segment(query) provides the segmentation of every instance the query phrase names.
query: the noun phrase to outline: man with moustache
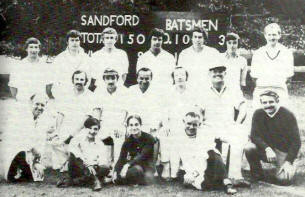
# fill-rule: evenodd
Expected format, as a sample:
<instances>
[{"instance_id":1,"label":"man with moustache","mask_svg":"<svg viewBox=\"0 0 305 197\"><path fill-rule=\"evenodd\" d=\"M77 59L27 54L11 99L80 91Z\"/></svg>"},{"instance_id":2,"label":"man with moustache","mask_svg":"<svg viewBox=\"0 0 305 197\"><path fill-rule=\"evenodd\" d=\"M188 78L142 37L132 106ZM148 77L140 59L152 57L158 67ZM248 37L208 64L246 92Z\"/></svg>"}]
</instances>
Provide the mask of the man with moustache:
<instances>
[{"instance_id":1,"label":"man with moustache","mask_svg":"<svg viewBox=\"0 0 305 197\"><path fill-rule=\"evenodd\" d=\"M97 87L94 93L95 104L95 108L99 108L101 111L100 118L98 117L103 123L103 132L99 134L101 138L104 139L108 137L112 138L114 142L114 162L115 164L120 154L121 147L125 139L126 128L125 127L125 121L127 117L127 107L125 103L127 92L126 88L122 85L118 84L119 76L118 72L111 68L106 68L104 72L102 77L104 81L105 85Z\"/></svg>"},{"instance_id":2,"label":"man with moustache","mask_svg":"<svg viewBox=\"0 0 305 197\"><path fill-rule=\"evenodd\" d=\"M228 178L232 179L234 186L243 186L247 187L251 184L244 179L241 173L242 155L244 146L248 140L248 134L242 123L246 116L246 102L240 89L235 88L228 86L225 81L226 71L227 66L222 63L224 62L220 62L209 67L209 75L211 82L210 88L205 89L199 94L198 98L204 98L204 100L199 100L198 105L204 114L205 120L205 125L207 129L212 130L216 137L216 140L227 142L230 146L230 164L228 172ZM228 152L224 151L222 153L225 158ZM224 142L222 146L224 148Z\"/></svg>"},{"instance_id":3,"label":"man with moustache","mask_svg":"<svg viewBox=\"0 0 305 197\"><path fill-rule=\"evenodd\" d=\"M220 56L217 50L204 44L208 38L208 34L206 30L200 27L195 26L191 32L192 40L192 45L189 47L181 51L180 55L179 53L178 65L188 70L190 80L188 82L190 87L195 88L200 88L204 85L209 84L208 71L209 65L214 64L215 60L216 62Z\"/></svg>"},{"instance_id":4,"label":"man with moustache","mask_svg":"<svg viewBox=\"0 0 305 197\"><path fill-rule=\"evenodd\" d=\"M288 94L287 83L294 74L294 63L292 51L283 45L278 42L281 37L281 30L280 26L276 23L271 23L264 28L264 34L267 44L254 52L251 65L251 71L250 75L255 80L256 86L253 94L254 108L256 109L260 106L259 95L266 90L271 90L277 93L280 98L281 103L287 105L288 99Z\"/></svg>"},{"instance_id":5,"label":"man with moustache","mask_svg":"<svg viewBox=\"0 0 305 197\"><path fill-rule=\"evenodd\" d=\"M224 60L228 66L227 69L226 82L228 86L231 86L235 88L235 87L239 89L246 86L247 66L247 60L243 57L238 54L238 44L240 39L238 35L234 33L230 32L231 33L227 33L225 40L226 40L226 48L227 48L226 52L222 54L224 58Z\"/></svg>"},{"instance_id":6,"label":"man with moustache","mask_svg":"<svg viewBox=\"0 0 305 197\"><path fill-rule=\"evenodd\" d=\"M275 164L276 168L275 174L273 174L274 177L279 184L290 184L295 174L296 169L296 165L294 162L298 154L301 144L300 136L297 121L293 113L279 104L279 97L277 93L269 90L267 90L260 95L260 101L263 109L257 109L254 114L252 120L251 134L250 137L251 141L245 149L245 154L250 166L250 170L253 180L264 180L265 176L260 161L262 161Z\"/></svg>"},{"instance_id":7,"label":"man with moustache","mask_svg":"<svg viewBox=\"0 0 305 197\"><path fill-rule=\"evenodd\" d=\"M87 114L90 113L94 106L94 99L91 91L86 88L86 84L88 83L88 78L86 72L78 70L73 73L72 78L72 84L74 85L66 89L66 95L55 95L55 108L63 114L62 121L62 125L58 133L58 140L54 141L53 154L58 158L54 160L53 168L61 172L66 172L67 169L68 153L66 149L72 138L77 134L78 134L83 127L84 122L87 118ZM66 175L62 174L59 181L58 185L62 184Z\"/></svg>"},{"instance_id":8,"label":"man with moustache","mask_svg":"<svg viewBox=\"0 0 305 197\"><path fill-rule=\"evenodd\" d=\"M46 94L46 86L50 83L49 74L45 72L49 70L47 64L39 55L41 48L41 42L37 38L31 37L26 40L24 49L25 48L27 55L25 58L20 61L18 61L11 74L8 85L10 89L12 96L20 103L25 103L27 106L30 102L30 97L35 94Z\"/></svg>"},{"instance_id":9,"label":"man with moustache","mask_svg":"<svg viewBox=\"0 0 305 197\"><path fill-rule=\"evenodd\" d=\"M91 77L91 66L89 56L85 53L83 48L81 46L81 35L79 31L75 30L70 30L66 35L66 40L67 48L61 53L57 56L52 64L53 67L51 71L52 76L51 77L52 81L52 85L48 86L48 89L47 89L49 97L53 97L56 95L60 95L65 94L66 89L70 87L71 83L71 77L74 72L78 70L82 70L86 73L88 80L86 87L88 87L90 83Z\"/></svg>"},{"instance_id":10,"label":"man with moustache","mask_svg":"<svg viewBox=\"0 0 305 197\"><path fill-rule=\"evenodd\" d=\"M152 29L149 35L150 49L144 53L138 58L137 65L137 70L138 72L141 68L145 67L150 69L154 75L154 82L153 86L161 90L163 89L167 90L170 86L171 83L170 78L171 72L175 65L175 61L174 56L162 48L162 44L164 40L166 37L165 32L161 29L155 28L153 29Z\"/></svg>"},{"instance_id":11,"label":"man with moustache","mask_svg":"<svg viewBox=\"0 0 305 197\"><path fill-rule=\"evenodd\" d=\"M93 69L93 77L97 82L97 86L102 85L103 85L103 81L99 79L101 75L102 76L106 68L110 68L117 71L119 76L119 80L118 82L121 86L125 81L128 73L129 63L128 57L126 52L122 49L118 49L115 45L118 39L118 34L117 32L114 28L110 27L106 27L102 32L102 41L104 45L101 49L95 52L92 57L93 65L95 65Z\"/></svg>"}]
</instances>

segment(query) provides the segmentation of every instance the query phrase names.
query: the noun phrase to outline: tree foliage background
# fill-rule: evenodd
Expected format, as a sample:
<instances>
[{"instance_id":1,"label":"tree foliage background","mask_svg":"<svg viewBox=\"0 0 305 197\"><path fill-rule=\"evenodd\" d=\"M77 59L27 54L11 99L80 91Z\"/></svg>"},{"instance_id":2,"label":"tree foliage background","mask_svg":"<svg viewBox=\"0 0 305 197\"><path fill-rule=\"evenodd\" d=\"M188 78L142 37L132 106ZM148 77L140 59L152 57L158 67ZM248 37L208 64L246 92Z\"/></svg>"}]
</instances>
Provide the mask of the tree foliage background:
<instances>
[{"instance_id":1,"label":"tree foliage background","mask_svg":"<svg viewBox=\"0 0 305 197\"><path fill-rule=\"evenodd\" d=\"M53 56L61 52L65 47L64 37L66 32L72 28L79 29L78 23L79 15L83 12L91 12L102 13L105 11L111 11L123 13L148 13L152 11L194 11L211 13L215 13L219 12L224 13L231 18L231 24L228 31L234 31L241 36L241 47L248 49L255 49L264 44L262 29L267 23L274 22L280 23L283 29L283 33L282 42L287 46L300 51L304 54L305 46L305 0L197 0L2 0L0 3L0 53L8 55L23 56L22 45L26 39L32 36L39 38L42 42L43 46L42 53Z\"/></svg>"}]
</instances>

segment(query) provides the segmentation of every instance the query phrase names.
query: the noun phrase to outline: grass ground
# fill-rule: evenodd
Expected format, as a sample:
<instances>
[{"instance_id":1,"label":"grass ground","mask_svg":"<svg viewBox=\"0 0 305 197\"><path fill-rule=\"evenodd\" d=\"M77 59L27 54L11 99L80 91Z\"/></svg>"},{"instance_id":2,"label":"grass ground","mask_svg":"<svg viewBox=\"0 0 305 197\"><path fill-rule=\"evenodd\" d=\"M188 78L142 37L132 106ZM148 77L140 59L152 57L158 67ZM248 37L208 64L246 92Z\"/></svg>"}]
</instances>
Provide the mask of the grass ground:
<instances>
[{"instance_id":1,"label":"grass ground","mask_svg":"<svg viewBox=\"0 0 305 197\"><path fill-rule=\"evenodd\" d=\"M186 188L177 183L162 183L158 182L150 186L140 186L136 187L128 186L119 186L107 185L99 192L92 192L90 188L85 188L75 187L62 189L55 186L56 180L55 174L51 171L47 171L46 176L46 180L42 183L33 183L9 184L3 181L0 181L0 197L30 197L34 196L61 197L75 196L82 197L95 197L99 196L114 197L123 197L127 196L134 197L155 197L159 196L166 197L181 197L185 196L194 197L199 197L207 196L216 197L225 196L224 192L220 191L208 191L204 192ZM293 185L288 187L278 186L268 183L261 182L253 184L251 188L238 188L238 193L234 196L249 197L257 196L264 197L284 197L289 196L293 197L300 196L305 196L305 114L305 84L293 84L290 88L291 100L297 117L301 135L302 137L302 146L298 157L296 161L298 166L298 171ZM0 100L0 116L4 117L2 112L8 113L15 109L9 108L6 104L9 100ZM0 125L3 125L5 119L3 118L0 121ZM249 119L245 122L249 125ZM0 128L0 140L1 138L1 126ZM0 149L1 147L1 141L0 143Z\"/></svg>"}]
</instances>

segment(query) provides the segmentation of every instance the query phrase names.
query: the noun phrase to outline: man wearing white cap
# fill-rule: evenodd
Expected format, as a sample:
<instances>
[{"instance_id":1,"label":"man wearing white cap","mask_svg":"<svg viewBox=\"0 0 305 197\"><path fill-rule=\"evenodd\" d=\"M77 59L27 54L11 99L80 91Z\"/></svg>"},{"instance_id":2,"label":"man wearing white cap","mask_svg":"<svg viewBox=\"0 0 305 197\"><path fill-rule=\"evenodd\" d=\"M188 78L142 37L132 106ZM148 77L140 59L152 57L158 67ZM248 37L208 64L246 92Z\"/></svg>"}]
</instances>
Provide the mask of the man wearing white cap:
<instances>
[{"instance_id":1,"label":"man wearing white cap","mask_svg":"<svg viewBox=\"0 0 305 197\"><path fill-rule=\"evenodd\" d=\"M219 59L220 55L218 51L211 47L204 45L208 38L208 34L206 30L202 28L195 26L191 32L192 40L192 45L189 47L181 51L179 55L178 65L188 70L189 74L189 86L193 88L200 88L204 85L209 84L208 73L208 66L214 62Z\"/></svg>"},{"instance_id":2,"label":"man wearing white cap","mask_svg":"<svg viewBox=\"0 0 305 197\"><path fill-rule=\"evenodd\" d=\"M248 142L248 134L242 124L246 114L246 104L242 94L241 90L227 86L225 82L226 68L227 67L219 63L209 67L209 74L211 81L211 86L203 91L201 96L202 100L199 105L203 110L205 119L206 129L210 129L214 131L215 136L222 141L229 143L231 149L230 164L228 173L228 177L234 179L234 184L237 185L249 186L249 183L243 179L241 172L242 154L244 145ZM225 157L227 153L224 150L223 154ZM238 112L237 117L235 116L237 110Z\"/></svg>"},{"instance_id":3,"label":"man wearing white cap","mask_svg":"<svg viewBox=\"0 0 305 197\"><path fill-rule=\"evenodd\" d=\"M150 41L150 49L144 53L138 58L137 65L137 71L144 67L149 68L152 72L154 76L154 84L151 85L161 90L165 89L165 90L169 88L171 84L170 76L173 69L175 65L175 61L174 56L162 48L162 46L163 42L166 37L165 32L161 29L155 28L151 30L148 40Z\"/></svg>"},{"instance_id":4,"label":"man wearing white cap","mask_svg":"<svg viewBox=\"0 0 305 197\"><path fill-rule=\"evenodd\" d=\"M3 135L0 154L2 163L2 171L1 173L6 180L11 182L30 181L43 181L44 177L44 170L47 164L45 150L47 135L47 133L53 132L56 128L56 115L53 116L49 111L46 111L46 107L48 100L47 96L37 95L33 95L30 100L31 102L31 108L27 108L24 106L15 112L12 117L8 117L7 127Z\"/></svg>"},{"instance_id":5,"label":"man wearing white cap","mask_svg":"<svg viewBox=\"0 0 305 197\"><path fill-rule=\"evenodd\" d=\"M94 104L95 108L99 108L101 111L101 117L98 119L102 120L103 126L103 132L101 132L99 137L104 139L108 137L112 138L114 142L114 165L118 158L120 153L121 147L125 139L126 128L125 127L125 120L127 116L127 112L125 102L127 94L127 89L121 84L117 84L120 77L117 71L112 68L107 68L104 72L102 77L104 81L105 85L101 87L100 86L95 90L94 95L95 102Z\"/></svg>"},{"instance_id":6,"label":"man wearing white cap","mask_svg":"<svg viewBox=\"0 0 305 197\"><path fill-rule=\"evenodd\" d=\"M92 57L93 65L94 65L93 70L94 72L93 77L97 82L97 86L99 85L103 85L103 81L99 79L101 78L99 77L103 75L105 68L109 68L113 69L117 71L119 76L119 84L123 85L125 81L127 76L129 66L129 62L127 54L124 50L120 49L118 49L115 45L118 39L118 34L117 32L114 28L110 27L106 27L102 32L102 41L104 45L102 49L95 52Z\"/></svg>"},{"instance_id":7,"label":"man wearing white cap","mask_svg":"<svg viewBox=\"0 0 305 197\"><path fill-rule=\"evenodd\" d=\"M251 75L255 82L256 82L256 86L253 94L254 104L254 108L259 108L259 95L267 89L276 92L279 96L282 103L287 104L288 98L288 92L286 83L294 74L294 63L292 51L278 42L281 37L281 29L279 25L275 23L271 23L265 27L264 32L264 36L268 44L258 49L253 55L251 66Z\"/></svg>"},{"instance_id":8,"label":"man wearing white cap","mask_svg":"<svg viewBox=\"0 0 305 197\"><path fill-rule=\"evenodd\" d=\"M239 89L246 86L247 66L247 60L243 57L238 54L238 45L240 37L237 34L233 33L228 33L225 38L226 42L226 48L227 48L226 52L222 54L224 58L224 60L228 66L226 72L227 72L226 77L226 84L235 88L235 87Z\"/></svg>"}]
</instances>

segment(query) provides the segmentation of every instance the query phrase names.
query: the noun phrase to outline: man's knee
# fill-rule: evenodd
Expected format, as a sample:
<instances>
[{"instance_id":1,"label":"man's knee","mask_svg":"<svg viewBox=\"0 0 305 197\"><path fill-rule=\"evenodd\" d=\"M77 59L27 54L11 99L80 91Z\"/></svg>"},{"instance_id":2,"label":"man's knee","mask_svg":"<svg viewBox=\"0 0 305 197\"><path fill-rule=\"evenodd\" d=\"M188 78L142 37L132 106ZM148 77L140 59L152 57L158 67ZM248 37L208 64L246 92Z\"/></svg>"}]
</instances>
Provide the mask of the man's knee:
<instances>
[{"instance_id":1,"label":"man's knee","mask_svg":"<svg viewBox=\"0 0 305 197\"><path fill-rule=\"evenodd\" d=\"M257 146L254 144L250 142L248 143L247 143L244 149L244 150L246 157L248 157L252 155L257 153Z\"/></svg>"},{"instance_id":2,"label":"man's knee","mask_svg":"<svg viewBox=\"0 0 305 197\"><path fill-rule=\"evenodd\" d=\"M126 179L132 182L136 181L137 178L140 178L144 176L144 170L141 166L137 165L134 166L129 168L126 175Z\"/></svg>"}]
</instances>

